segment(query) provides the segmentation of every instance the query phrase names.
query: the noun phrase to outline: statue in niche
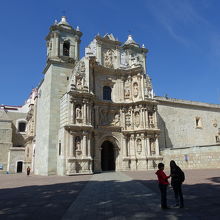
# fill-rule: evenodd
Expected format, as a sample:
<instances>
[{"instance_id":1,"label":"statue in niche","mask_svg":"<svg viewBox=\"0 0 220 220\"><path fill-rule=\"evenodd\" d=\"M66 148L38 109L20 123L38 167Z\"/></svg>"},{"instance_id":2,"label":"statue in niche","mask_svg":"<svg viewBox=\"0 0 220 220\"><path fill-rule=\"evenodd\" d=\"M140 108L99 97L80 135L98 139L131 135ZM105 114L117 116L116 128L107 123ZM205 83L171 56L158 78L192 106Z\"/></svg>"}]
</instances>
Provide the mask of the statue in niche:
<instances>
[{"instance_id":1,"label":"statue in niche","mask_svg":"<svg viewBox=\"0 0 220 220\"><path fill-rule=\"evenodd\" d=\"M79 154L81 153L81 139L78 135L75 139L75 149L78 155Z\"/></svg>"},{"instance_id":2,"label":"statue in niche","mask_svg":"<svg viewBox=\"0 0 220 220\"><path fill-rule=\"evenodd\" d=\"M138 110L136 113L135 111L134 123L136 127L139 127L140 123L140 114Z\"/></svg>"},{"instance_id":3,"label":"statue in niche","mask_svg":"<svg viewBox=\"0 0 220 220\"><path fill-rule=\"evenodd\" d=\"M112 123L116 126L119 126L120 120L120 116L117 112L114 117L114 122Z\"/></svg>"},{"instance_id":4,"label":"statue in niche","mask_svg":"<svg viewBox=\"0 0 220 220\"><path fill-rule=\"evenodd\" d=\"M79 106L76 106L76 119L82 119L82 115L81 106L77 105Z\"/></svg>"},{"instance_id":5,"label":"statue in niche","mask_svg":"<svg viewBox=\"0 0 220 220\"><path fill-rule=\"evenodd\" d=\"M76 77L76 88L80 90L80 89L84 88L82 86L82 78L78 77Z\"/></svg>"},{"instance_id":6,"label":"statue in niche","mask_svg":"<svg viewBox=\"0 0 220 220\"><path fill-rule=\"evenodd\" d=\"M125 123L126 127L130 127L131 125L131 120L130 122L131 114L129 113L128 112L125 116Z\"/></svg>"},{"instance_id":7,"label":"statue in niche","mask_svg":"<svg viewBox=\"0 0 220 220\"><path fill-rule=\"evenodd\" d=\"M136 144L137 142L137 152L140 154L142 151L142 144L141 139L137 139Z\"/></svg>"},{"instance_id":8,"label":"statue in niche","mask_svg":"<svg viewBox=\"0 0 220 220\"><path fill-rule=\"evenodd\" d=\"M105 54L104 55L104 66L109 68L113 68L113 54L112 50L107 50Z\"/></svg>"},{"instance_id":9,"label":"statue in niche","mask_svg":"<svg viewBox=\"0 0 220 220\"><path fill-rule=\"evenodd\" d=\"M133 93L134 97L137 97L139 92L138 84L136 81L133 85Z\"/></svg>"},{"instance_id":10,"label":"statue in niche","mask_svg":"<svg viewBox=\"0 0 220 220\"><path fill-rule=\"evenodd\" d=\"M130 88L126 87L125 86L124 93L125 98L130 98Z\"/></svg>"},{"instance_id":11,"label":"statue in niche","mask_svg":"<svg viewBox=\"0 0 220 220\"><path fill-rule=\"evenodd\" d=\"M153 113L149 113L148 118L150 127L154 127L154 122Z\"/></svg>"}]
</instances>

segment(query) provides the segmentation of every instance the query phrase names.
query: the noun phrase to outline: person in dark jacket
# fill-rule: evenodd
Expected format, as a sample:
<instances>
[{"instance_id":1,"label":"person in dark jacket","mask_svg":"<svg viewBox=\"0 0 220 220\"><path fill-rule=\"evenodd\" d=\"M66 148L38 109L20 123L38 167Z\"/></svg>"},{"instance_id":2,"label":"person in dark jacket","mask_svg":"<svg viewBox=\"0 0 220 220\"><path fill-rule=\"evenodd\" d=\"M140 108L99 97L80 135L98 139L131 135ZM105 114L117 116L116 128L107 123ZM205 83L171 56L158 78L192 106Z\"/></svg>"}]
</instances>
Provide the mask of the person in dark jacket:
<instances>
[{"instance_id":1,"label":"person in dark jacket","mask_svg":"<svg viewBox=\"0 0 220 220\"><path fill-rule=\"evenodd\" d=\"M164 170L164 165L163 163L159 163L158 165L158 169L156 173L155 174L157 175L158 179L159 187L161 194L161 208L164 209L168 209L167 202L167 189L168 183L169 185L168 178L171 176L168 176L165 174L163 170Z\"/></svg>"},{"instance_id":2,"label":"person in dark jacket","mask_svg":"<svg viewBox=\"0 0 220 220\"><path fill-rule=\"evenodd\" d=\"M184 173L179 166L177 166L174 160L171 160L170 163L170 169L171 181L171 185L174 191L175 199L176 202L175 207L178 207L182 208L184 207L184 203L182 191L182 182L183 182L185 178Z\"/></svg>"}]
</instances>

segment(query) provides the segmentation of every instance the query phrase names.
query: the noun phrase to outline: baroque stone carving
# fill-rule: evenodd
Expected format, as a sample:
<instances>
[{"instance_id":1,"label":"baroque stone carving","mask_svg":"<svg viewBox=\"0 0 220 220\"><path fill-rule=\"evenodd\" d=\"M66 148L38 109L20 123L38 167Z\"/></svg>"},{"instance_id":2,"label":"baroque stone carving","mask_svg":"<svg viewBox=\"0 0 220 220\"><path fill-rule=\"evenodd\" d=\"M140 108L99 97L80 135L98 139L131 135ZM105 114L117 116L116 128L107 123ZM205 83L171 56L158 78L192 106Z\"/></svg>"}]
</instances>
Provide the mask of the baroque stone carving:
<instances>
[{"instance_id":1,"label":"baroque stone carving","mask_svg":"<svg viewBox=\"0 0 220 220\"><path fill-rule=\"evenodd\" d=\"M85 84L85 63L83 61L79 61L81 62L78 62L74 70L75 75L74 84L75 84L75 88L78 90L82 90L84 88Z\"/></svg>"},{"instance_id":2,"label":"baroque stone carving","mask_svg":"<svg viewBox=\"0 0 220 220\"><path fill-rule=\"evenodd\" d=\"M80 155L82 153L81 146L81 139L78 135L75 139L75 148L77 155Z\"/></svg>"},{"instance_id":3,"label":"baroque stone carving","mask_svg":"<svg viewBox=\"0 0 220 220\"><path fill-rule=\"evenodd\" d=\"M134 123L136 127L139 127L140 123L140 115L139 111L137 111L135 112Z\"/></svg>"},{"instance_id":4,"label":"baroque stone carving","mask_svg":"<svg viewBox=\"0 0 220 220\"><path fill-rule=\"evenodd\" d=\"M131 83L129 78L127 81L125 81L124 95L125 99L129 99L131 94Z\"/></svg>"},{"instance_id":5,"label":"baroque stone carving","mask_svg":"<svg viewBox=\"0 0 220 220\"><path fill-rule=\"evenodd\" d=\"M131 113L129 112L128 111L125 115L125 124L128 129L131 125Z\"/></svg>"},{"instance_id":6,"label":"baroque stone carving","mask_svg":"<svg viewBox=\"0 0 220 220\"><path fill-rule=\"evenodd\" d=\"M77 105L75 110L75 114L76 122L80 123L81 121L82 123L82 113L81 106L79 105Z\"/></svg>"},{"instance_id":7,"label":"baroque stone carving","mask_svg":"<svg viewBox=\"0 0 220 220\"><path fill-rule=\"evenodd\" d=\"M139 89L138 84L136 81L133 85L133 93L134 97L137 97L139 93Z\"/></svg>"},{"instance_id":8,"label":"baroque stone carving","mask_svg":"<svg viewBox=\"0 0 220 220\"><path fill-rule=\"evenodd\" d=\"M110 50L107 50L104 54L104 66L109 68L113 68L113 54L112 50L108 49Z\"/></svg>"},{"instance_id":9,"label":"baroque stone carving","mask_svg":"<svg viewBox=\"0 0 220 220\"><path fill-rule=\"evenodd\" d=\"M120 116L117 112L114 116L114 119L112 125L119 126L120 124Z\"/></svg>"},{"instance_id":10,"label":"baroque stone carving","mask_svg":"<svg viewBox=\"0 0 220 220\"><path fill-rule=\"evenodd\" d=\"M136 144L137 142L137 152L140 154L142 151L142 144L141 139L137 139Z\"/></svg>"}]
</instances>

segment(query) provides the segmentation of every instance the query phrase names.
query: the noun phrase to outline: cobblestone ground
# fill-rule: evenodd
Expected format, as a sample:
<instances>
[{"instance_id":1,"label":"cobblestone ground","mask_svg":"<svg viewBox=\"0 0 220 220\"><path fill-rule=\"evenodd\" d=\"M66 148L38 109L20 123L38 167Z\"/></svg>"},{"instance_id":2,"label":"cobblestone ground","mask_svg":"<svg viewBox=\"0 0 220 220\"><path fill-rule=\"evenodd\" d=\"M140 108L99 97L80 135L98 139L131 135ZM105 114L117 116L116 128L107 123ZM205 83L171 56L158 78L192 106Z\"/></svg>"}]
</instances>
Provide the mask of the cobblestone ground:
<instances>
[{"instance_id":1,"label":"cobblestone ground","mask_svg":"<svg viewBox=\"0 0 220 220\"><path fill-rule=\"evenodd\" d=\"M0 175L0 219L7 220L7 219L26 220L38 219L42 220L47 219L55 220L62 219L97 219L121 220L126 219L212 219L220 219L220 169L208 169L204 170L185 170L186 179L183 186L183 190L185 202L185 209L176 209L172 208L166 211L161 211L159 207L159 193L156 178L155 171L112 173L107 173L92 175L62 177L52 176L48 177L40 176L32 176L28 177L24 174L8 175ZM168 191L168 200L169 204L173 204L173 192L171 188ZM165 173L169 174L169 170Z\"/></svg>"}]
</instances>

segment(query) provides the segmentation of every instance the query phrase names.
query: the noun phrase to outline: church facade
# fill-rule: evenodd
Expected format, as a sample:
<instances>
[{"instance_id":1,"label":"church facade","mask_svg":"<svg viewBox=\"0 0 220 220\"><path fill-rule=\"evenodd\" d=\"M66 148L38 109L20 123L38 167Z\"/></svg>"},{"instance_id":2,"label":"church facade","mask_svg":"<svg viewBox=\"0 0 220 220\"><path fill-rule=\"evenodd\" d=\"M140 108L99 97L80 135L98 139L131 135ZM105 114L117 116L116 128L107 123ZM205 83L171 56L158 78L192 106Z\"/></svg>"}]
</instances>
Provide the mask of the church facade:
<instances>
[{"instance_id":1,"label":"church facade","mask_svg":"<svg viewBox=\"0 0 220 220\"><path fill-rule=\"evenodd\" d=\"M69 175L79 173L89 173L110 170L144 170L152 168L158 160L162 160L159 151L158 137L159 133L156 116L157 102L153 97L153 92L150 78L146 73L146 57L147 49L141 47L129 36L127 41L123 44L115 39L113 35L96 36L86 49L85 56L79 60L79 48L81 33L78 29L74 30L63 17L60 23L55 24L50 28L50 32L47 37L48 57L44 80L38 89L39 94L38 99L37 120L36 127L35 170L36 174L50 174Z\"/></svg>"},{"instance_id":2,"label":"church facade","mask_svg":"<svg viewBox=\"0 0 220 220\"><path fill-rule=\"evenodd\" d=\"M19 109L11 111L2 106L0 114L5 117L0 118L0 164L4 165L3 171L16 172L23 162L23 172L28 165L36 175L64 175L85 174L113 170L118 171L155 169L158 163L162 161L168 164L170 159L175 159L183 168L220 167L219 137L220 133L220 105L194 102L154 96L151 80L147 72L146 63L146 57L148 50L134 41L130 34L125 42L119 42L111 33L104 36L97 35L85 50L85 56L80 59L80 40L82 33L77 26L75 30L67 21L63 16L61 21L52 25L46 38L47 46L47 59L44 71L44 78L37 89L33 90L23 109L21 118L15 118L27 127L20 132L18 122L11 120L13 115L18 115ZM15 144L15 135L24 137L19 145ZM9 133L7 141L2 139L4 132Z\"/></svg>"}]
</instances>

